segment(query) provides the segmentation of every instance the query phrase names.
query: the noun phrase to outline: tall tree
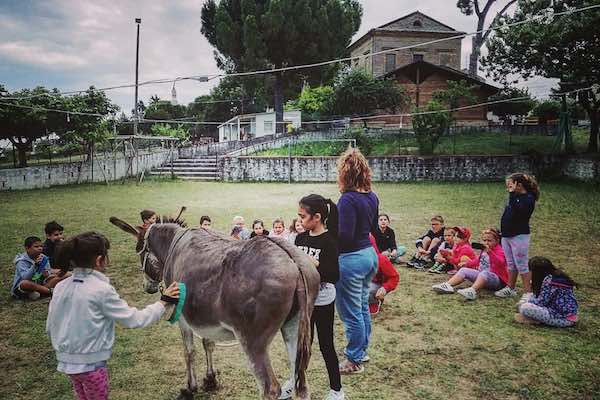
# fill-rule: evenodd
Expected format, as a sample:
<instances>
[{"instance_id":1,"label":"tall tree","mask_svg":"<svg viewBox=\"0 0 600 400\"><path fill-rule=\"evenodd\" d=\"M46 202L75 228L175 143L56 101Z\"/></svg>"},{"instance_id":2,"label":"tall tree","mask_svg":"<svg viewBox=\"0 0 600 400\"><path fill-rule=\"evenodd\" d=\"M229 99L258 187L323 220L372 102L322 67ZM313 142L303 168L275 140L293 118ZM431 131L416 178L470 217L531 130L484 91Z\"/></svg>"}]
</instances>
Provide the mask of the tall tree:
<instances>
[{"instance_id":1,"label":"tall tree","mask_svg":"<svg viewBox=\"0 0 600 400\"><path fill-rule=\"evenodd\" d=\"M474 14L477 18L477 32L472 38L472 51L469 60L469 74L473 76L477 76L479 59L481 54L481 48L488 38L491 31L479 32L486 28L486 22L490 10L497 0L486 0L480 5L480 0L457 0L457 6L463 14L470 16ZM505 16L510 6L514 4L517 0L507 0L500 3L504 3L500 11L496 13L491 22L487 27L491 27L496 26L502 17Z\"/></svg>"},{"instance_id":2,"label":"tall tree","mask_svg":"<svg viewBox=\"0 0 600 400\"><path fill-rule=\"evenodd\" d=\"M221 0L218 4L213 0L208 0L203 6L201 15L202 25L201 31L215 49L215 57L219 67L228 72L239 72L267 68L281 68L287 66L319 62L344 55L353 35L359 28L362 15L362 8L357 0ZM278 132L282 131L284 91L287 87L295 86L299 92L303 80L318 85L333 77L332 68L326 67L305 69L299 72L279 72L272 74L273 98Z\"/></svg>"},{"instance_id":3,"label":"tall tree","mask_svg":"<svg viewBox=\"0 0 600 400\"><path fill-rule=\"evenodd\" d=\"M518 4L518 8L513 17L507 17L507 23L522 21L534 15L545 13L547 17L520 25L500 30L488 40L487 45L489 54L482 58L482 63L488 74L497 80L506 82L511 74L518 74L527 79L534 75L560 79L561 90L574 90L588 88L598 84L600 73L600 11L596 9L553 17L553 13L566 11L591 5L598 4L598 0L573 0L553 1L554 8L550 8L550 1L529 1L521 0ZM573 95L588 114L591 124L588 151L598 152L600 112L600 92L591 90L582 90Z\"/></svg>"}]
</instances>

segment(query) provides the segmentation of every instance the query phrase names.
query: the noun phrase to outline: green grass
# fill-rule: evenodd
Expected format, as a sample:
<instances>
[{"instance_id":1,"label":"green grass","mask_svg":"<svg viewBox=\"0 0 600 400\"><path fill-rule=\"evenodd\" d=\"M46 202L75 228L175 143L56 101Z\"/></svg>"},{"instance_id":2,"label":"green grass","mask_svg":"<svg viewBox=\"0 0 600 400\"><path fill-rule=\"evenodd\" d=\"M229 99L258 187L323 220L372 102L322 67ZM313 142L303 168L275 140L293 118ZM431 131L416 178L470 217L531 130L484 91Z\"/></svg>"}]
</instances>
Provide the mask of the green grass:
<instances>
[{"instance_id":1,"label":"green grass","mask_svg":"<svg viewBox=\"0 0 600 400\"><path fill-rule=\"evenodd\" d=\"M363 375L342 378L349 399L600 399L600 284L597 231L600 224L600 187L591 185L543 182L541 199L534 215L531 255L545 255L564 268L579 282L580 324L568 330L519 326L512 322L515 301L497 299L488 292L475 302L468 303L455 296L433 295L429 286L441 280L439 276L401 269L401 286L390 294L380 314L375 317L370 355L372 359ZM0 194L0 264L1 276L0 317L3 322L0 338L0 399L72 399L68 378L55 371L56 361L44 328L48 300L29 303L9 300L9 288L13 274L12 260L26 235L42 234L43 224L53 218L65 225L67 235L95 228L111 239L111 264L108 274L120 294L131 304L140 307L158 299L142 292L139 267L132 240L107 222L112 215L137 223L139 209L150 207L162 213L175 213L182 204L188 207L186 218L196 224L202 214L211 215L216 229L226 231L234 214L269 221L280 215L288 221L295 215L297 199L312 191L337 199L339 192L333 184L232 184L150 180L141 185L85 185ZM399 242L409 245L426 228L430 214L442 213L450 224L465 224L476 231L497 223L507 196L501 183L465 184L425 184L376 184L374 188L381 200L381 209L390 214ZM174 399L186 380L178 328L162 322L144 330L117 329L117 340L109 366L112 399ZM256 398L256 388L239 347L217 349L215 360L222 389L212 395L197 395L201 399L237 399ZM328 378L316 342L308 375L315 399L324 397ZM271 355L278 377L286 377L285 354L280 337L273 343ZM341 323L336 319L336 341L339 352L345 343ZM202 376L204 366L203 353L198 344L197 371Z\"/></svg>"},{"instance_id":2,"label":"green grass","mask_svg":"<svg viewBox=\"0 0 600 400\"><path fill-rule=\"evenodd\" d=\"M449 136L443 136L435 150L435 154L446 155L451 154L474 155L522 154L534 152L545 153L553 153L557 151L555 147L556 138L552 136L528 135L515 135L511 137L504 133L475 133L471 134L460 134L455 137ZM373 156L383 156L419 154L417 142L414 137L396 136L372 139L373 149L369 155ZM291 150L293 156L335 156L340 154L347 148L347 143L319 141L294 144ZM586 151L589 132L581 129L574 129L573 136L575 151L579 153ZM289 152L288 146L283 148L264 150L254 154L260 156L287 156Z\"/></svg>"}]
</instances>

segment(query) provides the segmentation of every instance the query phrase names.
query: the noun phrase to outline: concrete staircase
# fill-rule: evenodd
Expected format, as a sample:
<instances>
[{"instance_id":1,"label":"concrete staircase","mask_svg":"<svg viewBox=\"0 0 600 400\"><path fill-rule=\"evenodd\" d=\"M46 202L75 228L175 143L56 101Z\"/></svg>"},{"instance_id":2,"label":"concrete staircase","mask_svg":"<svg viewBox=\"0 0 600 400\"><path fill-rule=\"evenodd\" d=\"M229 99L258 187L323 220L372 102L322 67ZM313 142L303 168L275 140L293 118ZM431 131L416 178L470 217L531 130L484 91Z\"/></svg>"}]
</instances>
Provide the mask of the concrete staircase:
<instances>
[{"instance_id":1,"label":"concrete staircase","mask_svg":"<svg viewBox=\"0 0 600 400\"><path fill-rule=\"evenodd\" d=\"M153 169L150 173L151 175L170 176L171 172L177 177L181 179L198 180L218 180L217 156L204 156L200 158L181 158L173 161L172 166L170 161L157 168Z\"/></svg>"}]
</instances>

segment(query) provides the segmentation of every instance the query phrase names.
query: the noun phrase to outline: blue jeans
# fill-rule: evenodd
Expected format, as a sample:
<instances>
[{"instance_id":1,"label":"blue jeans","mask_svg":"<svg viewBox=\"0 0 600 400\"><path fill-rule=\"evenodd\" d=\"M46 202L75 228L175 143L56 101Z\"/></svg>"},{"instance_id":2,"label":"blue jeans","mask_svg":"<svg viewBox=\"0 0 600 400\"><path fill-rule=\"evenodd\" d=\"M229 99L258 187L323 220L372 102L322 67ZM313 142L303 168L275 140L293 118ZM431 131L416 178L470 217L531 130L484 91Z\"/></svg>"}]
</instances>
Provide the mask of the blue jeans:
<instances>
[{"instance_id":1,"label":"blue jeans","mask_svg":"<svg viewBox=\"0 0 600 400\"><path fill-rule=\"evenodd\" d=\"M361 363L366 354L371 330L371 322L368 303L369 295L369 286L378 266L378 259L373 247L354 252L341 254L339 258L340 278L336 286L336 305L340 318L344 324L347 342L345 353L348 359L355 363Z\"/></svg>"}]
</instances>

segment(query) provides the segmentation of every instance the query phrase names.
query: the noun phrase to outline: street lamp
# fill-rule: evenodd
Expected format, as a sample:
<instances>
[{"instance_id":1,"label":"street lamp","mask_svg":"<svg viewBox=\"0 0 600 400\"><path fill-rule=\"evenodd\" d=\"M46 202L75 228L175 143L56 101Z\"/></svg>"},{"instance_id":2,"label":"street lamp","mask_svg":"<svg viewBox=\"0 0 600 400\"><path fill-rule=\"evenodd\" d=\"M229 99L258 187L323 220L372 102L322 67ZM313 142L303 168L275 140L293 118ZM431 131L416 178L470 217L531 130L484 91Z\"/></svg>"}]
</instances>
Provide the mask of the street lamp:
<instances>
[{"instance_id":1,"label":"street lamp","mask_svg":"<svg viewBox=\"0 0 600 400\"><path fill-rule=\"evenodd\" d=\"M135 82L135 89L134 112L134 123L133 127L134 131L133 132L134 136L138 134L138 123L139 119L138 110L138 86L139 64L139 36L140 30L141 18L135 18L135 22L137 26L136 54L136 59Z\"/></svg>"}]
</instances>

